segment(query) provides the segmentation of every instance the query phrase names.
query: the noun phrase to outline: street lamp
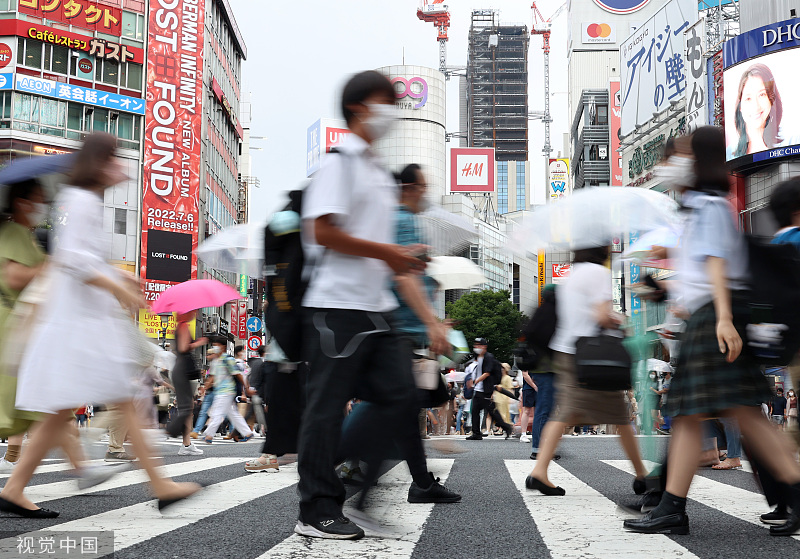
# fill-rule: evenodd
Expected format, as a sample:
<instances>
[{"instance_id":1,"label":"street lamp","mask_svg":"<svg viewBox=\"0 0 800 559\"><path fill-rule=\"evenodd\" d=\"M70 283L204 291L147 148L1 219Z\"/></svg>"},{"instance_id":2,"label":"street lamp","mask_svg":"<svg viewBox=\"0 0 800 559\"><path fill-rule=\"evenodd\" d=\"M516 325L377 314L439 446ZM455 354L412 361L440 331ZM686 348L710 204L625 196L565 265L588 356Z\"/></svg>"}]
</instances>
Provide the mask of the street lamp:
<instances>
[{"instance_id":1,"label":"street lamp","mask_svg":"<svg viewBox=\"0 0 800 559\"><path fill-rule=\"evenodd\" d=\"M163 338L161 345L162 349L166 349L167 330L170 319L172 317L172 313L160 313L159 316L161 323L161 334Z\"/></svg>"}]
</instances>

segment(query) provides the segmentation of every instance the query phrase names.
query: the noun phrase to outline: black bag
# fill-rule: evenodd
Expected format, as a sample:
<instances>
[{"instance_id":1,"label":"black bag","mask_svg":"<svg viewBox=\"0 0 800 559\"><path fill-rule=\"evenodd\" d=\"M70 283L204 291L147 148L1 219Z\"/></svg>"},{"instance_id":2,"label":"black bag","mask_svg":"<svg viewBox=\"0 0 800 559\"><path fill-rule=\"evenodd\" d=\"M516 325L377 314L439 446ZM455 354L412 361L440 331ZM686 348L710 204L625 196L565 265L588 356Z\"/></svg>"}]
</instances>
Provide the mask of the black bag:
<instances>
[{"instance_id":1,"label":"black bag","mask_svg":"<svg viewBox=\"0 0 800 559\"><path fill-rule=\"evenodd\" d=\"M576 343L576 373L579 385L584 389L603 391L614 391L631 389L631 373L632 359L623 344L623 338L602 334L591 337L579 337Z\"/></svg>"},{"instance_id":2,"label":"black bag","mask_svg":"<svg viewBox=\"0 0 800 559\"><path fill-rule=\"evenodd\" d=\"M290 361L302 361L302 327L303 321L301 305L308 283L303 277L304 257L300 230L276 236L268 225L265 229L265 275L267 304L265 314L265 325ZM289 192L290 203L283 209L302 215L302 206L303 190Z\"/></svg>"},{"instance_id":3,"label":"black bag","mask_svg":"<svg viewBox=\"0 0 800 559\"><path fill-rule=\"evenodd\" d=\"M752 291L750 305L750 318L747 328L747 349L752 358L759 363L768 366L786 366L795 358L800 348L800 265L800 252L793 244L772 244L771 240L748 235L747 239Z\"/></svg>"}]
</instances>

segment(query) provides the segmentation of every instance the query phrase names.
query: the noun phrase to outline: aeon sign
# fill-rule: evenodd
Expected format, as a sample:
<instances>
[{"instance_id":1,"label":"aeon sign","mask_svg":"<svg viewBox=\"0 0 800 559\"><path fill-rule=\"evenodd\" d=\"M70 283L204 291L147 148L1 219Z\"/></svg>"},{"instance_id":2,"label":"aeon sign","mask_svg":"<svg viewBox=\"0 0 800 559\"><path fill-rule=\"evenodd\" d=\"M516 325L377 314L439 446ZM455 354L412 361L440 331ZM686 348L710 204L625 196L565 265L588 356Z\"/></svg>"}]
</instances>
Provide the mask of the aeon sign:
<instances>
[{"instance_id":1,"label":"aeon sign","mask_svg":"<svg viewBox=\"0 0 800 559\"><path fill-rule=\"evenodd\" d=\"M416 77L408 79L401 77L395 77L390 80L395 87L397 102L397 107L401 109L418 109L422 107L426 104L428 97L428 86L427 81L420 77ZM400 101L407 97L411 98L413 101Z\"/></svg>"},{"instance_id":2,"label":"aeon sign","mask_svg":"<svg viewBox=\"0 0 800 559\"><path fill-rule=\"evenodd\" d=\"M640 10L646 6L651 0L594 0L595 4L605 11L616 14L629 14Z\"/></svg>"}]
</instances>

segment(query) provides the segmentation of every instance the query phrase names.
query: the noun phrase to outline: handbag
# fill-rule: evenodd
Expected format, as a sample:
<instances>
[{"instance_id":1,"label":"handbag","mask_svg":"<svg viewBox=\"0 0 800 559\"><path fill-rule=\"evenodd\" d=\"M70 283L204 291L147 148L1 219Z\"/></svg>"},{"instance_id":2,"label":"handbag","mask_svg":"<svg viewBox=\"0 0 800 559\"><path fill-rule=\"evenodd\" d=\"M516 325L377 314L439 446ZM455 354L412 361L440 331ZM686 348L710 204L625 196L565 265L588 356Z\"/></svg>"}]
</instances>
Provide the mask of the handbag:
<instances>
[{"instance_id":1,"label":"handbag","mask_svg":"<svg viewBox=\"0 0 800 559\"><path fill-rule=\"evenodd\" d=\"M612 391L627 390L631 388L631 373L632 359L623 344L623 338L601 333L596 336L578 338L576 345L576 374L580 387L591 390L606 391Z\"/></svg>"}]
</instances>

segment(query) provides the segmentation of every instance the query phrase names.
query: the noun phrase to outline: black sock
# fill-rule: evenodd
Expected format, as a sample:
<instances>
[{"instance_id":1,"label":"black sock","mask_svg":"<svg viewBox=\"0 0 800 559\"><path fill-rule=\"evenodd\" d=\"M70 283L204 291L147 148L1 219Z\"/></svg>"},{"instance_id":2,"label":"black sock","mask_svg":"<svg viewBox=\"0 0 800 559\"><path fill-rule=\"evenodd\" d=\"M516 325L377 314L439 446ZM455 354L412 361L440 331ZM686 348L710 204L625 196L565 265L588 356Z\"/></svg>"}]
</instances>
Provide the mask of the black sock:
<instances>
[{"instance_id":1,"label":"black sock","mask_svg":"<svg viewBox=\"0 0 800 559\"><path fill-rule=\"evenodd\" d=\"M420 472L420 473L412 475L412 478L415 484L422 489L425 490L429 489L433 484L434 478L427 470L424 474Z\"/></svg>"},{"instance_id":2,"label":"black sock","mask_svg":"<svg viewBox=\"0 0 800 559\"><path fill-rule=\"evenodd\" d=\"M680 513L685 513L687 498L682 498L665 491L659 504L652 512L652 517L660 517Z\"/></svg>"}]
</instances>

